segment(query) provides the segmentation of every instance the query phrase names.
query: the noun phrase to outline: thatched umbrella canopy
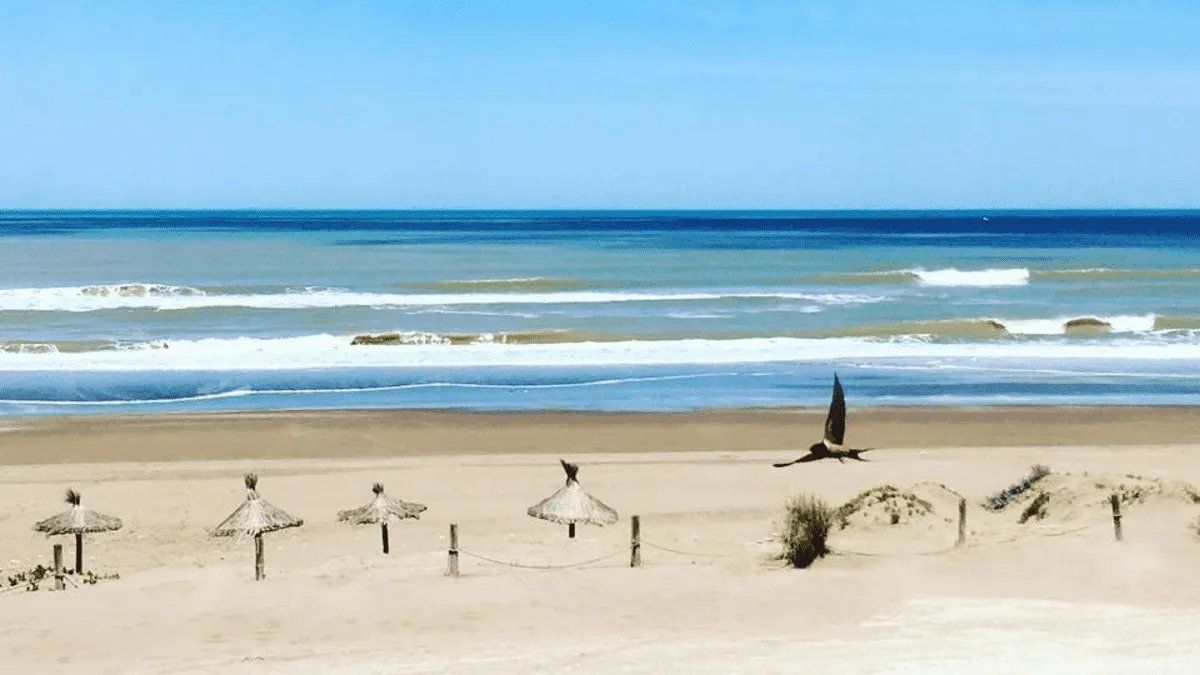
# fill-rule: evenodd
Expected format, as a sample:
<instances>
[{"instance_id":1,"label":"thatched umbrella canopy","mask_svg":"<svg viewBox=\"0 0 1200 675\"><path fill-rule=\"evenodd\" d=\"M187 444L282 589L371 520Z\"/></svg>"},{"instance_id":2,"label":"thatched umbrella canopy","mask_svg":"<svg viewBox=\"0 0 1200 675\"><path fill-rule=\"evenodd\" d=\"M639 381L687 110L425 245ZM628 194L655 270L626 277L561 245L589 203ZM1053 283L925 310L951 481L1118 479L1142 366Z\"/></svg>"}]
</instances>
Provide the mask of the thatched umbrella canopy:
<instances>
[{"instance_id":1,"label":"thatched umbrella canopy","mask_svg":"<svg viewBox=\"0 0 1200 675\"><path fill-rule=\"evenodd\" d=\"M122 528L122 521L118 518L106 515L81 506L81 493L73 488L66 491L65 500L70 506L66 511L36 523L34 529L49 536L75 534L76 552L75 571L78 575L83 573L83 534L88 533L114 531Z\"/></svg>"},{"instance_id":2,"label":"thatched umbrella canopy","mask_svg":"<svg viewBox=\"0 0 1200 675\"><path fill-rule=\"evenodd\" d=\"M418 519L420 514L428 508L424 505L387 497L382 483L376 482L371 489L376 496L371 502L364 506L338 512L338 520L352 524L379 524L381 528L383 554L389 553L389 547L388 524L393 520Z\"/></svg>"},{"instance_id":3,"label":"thatched umbrella canopy","mask_svg":"<svg viewBox=\"0 0 1200 675\"><path fill-rule=\"evenodd\" d=\"M212 536L254 536L256 557L256 580L260 580L264 577L263 548L262 534L302 525L304 520L293 516L261 499L256 490L257 476L249 472L244 479L248 497L237 509L212 531Z\"/></svg>"},{"instance_id":4,"label":"thatched umbrella canopy","mask_svg":"<svg viewBox=\"0 0 1200 675\"><path fill-rule=\"evenodd\" d=\"M560 459L561 464L567 475L566 484L552 495L527 510L529 516L557 523L568 525L568 536L573 538L575 534L575 527L577 523L591 524L603 526L615 523L618 519L618 513L583 490L577 479L579 466Z\"/></svg>"}]
</instances>

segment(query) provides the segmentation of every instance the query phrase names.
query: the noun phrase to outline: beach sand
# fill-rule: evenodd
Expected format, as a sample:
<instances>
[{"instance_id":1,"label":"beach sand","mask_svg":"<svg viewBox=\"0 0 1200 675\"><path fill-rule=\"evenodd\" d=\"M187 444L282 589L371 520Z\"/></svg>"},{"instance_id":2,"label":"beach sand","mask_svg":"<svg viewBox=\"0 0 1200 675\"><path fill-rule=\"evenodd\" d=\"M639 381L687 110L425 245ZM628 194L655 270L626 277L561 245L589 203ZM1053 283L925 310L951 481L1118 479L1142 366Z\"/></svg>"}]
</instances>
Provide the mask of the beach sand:
<instances>
[{"instance_id":1,"label":"beach sand","mask_svg":"<svg viewBox=\"0 0 1200 675\"><path fill-rule=\"evenodd\" d=\"M660 415L542 413L504 415L436 412L317 412L6 420L0 433L0 572L3 577L49 559L51 542L30 530L33 522L61 509L60 494L67 485L81 489L85 505L125 519L124 530L88 537L88 568L122 578L63 592L0 593L0 672L659 672L1052 672L1191 672L1200 653L1200 587L1193 576L1200 544L1187 527L1200 516L1200 506L1181 499L1152 499L1125 508L1124 541L1114 543L1110 517L1099 492L1035 524L1017 525L1017 512L987 513L982 502L1041 462L1083 484L1161 478L1200 484L1200 414L1189 408L1014 408L851 411L849 440L877 448L870 463L820 463L775 470L770 462L793 457L819 434L821 411L737 411ZM953 513L914 530L838 530L830 541L835 552L807 570L788 570L775 560L774 526L786 497L809 490L838 505L875 484L907 485L924 481L944 484L968 498L968 545L956 549ZM206 536L244 497L241 473L256 470L262 497L306 520L304 527L266 535L266 581L254 582L252 544ZM612 528L580 527L577 539L568 541L564 527L528 518L524 510L562 485L559 455L579 462L583 487L622 513ZM379 529L337 523L336 510L365 504L377 479L396 497L429 505L421 520L392 525L392 555L379 554ZM444 578L450 522L459 523L462 577ZM644 568L628 568L629 520L642 516ZM589 565L564 569L522 569L488 562L474 556L546 566L603 558Z\"/></svg>"}]
</instances>

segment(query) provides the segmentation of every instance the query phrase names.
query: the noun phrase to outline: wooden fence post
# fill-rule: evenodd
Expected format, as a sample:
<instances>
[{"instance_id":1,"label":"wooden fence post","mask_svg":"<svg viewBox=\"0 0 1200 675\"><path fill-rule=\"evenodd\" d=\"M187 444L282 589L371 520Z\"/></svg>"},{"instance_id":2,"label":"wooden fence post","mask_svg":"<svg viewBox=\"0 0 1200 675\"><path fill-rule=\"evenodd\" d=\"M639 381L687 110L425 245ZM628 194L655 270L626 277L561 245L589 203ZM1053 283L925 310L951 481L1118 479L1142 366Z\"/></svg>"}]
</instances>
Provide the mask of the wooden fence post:
<instances>
[{"instance_id":1,"label":"wooden fence post","mask_svg":"<svg viewBox=\"0 0 1200 675\"><path fill-rule=\"evenodd\" d=\"M1110 501L1112 513L1115 541L1122 541L1122 533L1120 503L1118 495L1114 493L1110 497Z\"/></svg>"},{"instance_id":2,"label":"wooden fence post","mask_svg":"<svg viewBox=\"0 0 1200 675\"><path fill-rule=\"evenodd\" d=\"M75 572L78 576L83 574L83 534L77 532L75 535L75 542L76 546L75 555Z\"/></svg>"},{"instance_id":3,"label":"wooden fence post","mask_svg":"<svg viewBox=\"0 0 1200 675\"><path fill-rule=\"evenodd\" d=\"M446 572L446 576L459 577L459 561L458 540L457 523L450 523L450 543L448 553L448 566Z\"/></svg>"},{"instance_id":4,"label":"wooden fence post","mask_svg":"<svg viewBox=\"0 0 1200 675\"><path fill-rule=\"evenodd\" d=\"M641 558L640 515L633 515L631 519L631 559L630 566L635 568L640 567L642 563Z\"/></svg>"},{"instance_id":5,"label":"wooden fence post","mask_svg":"<svg viewBox=\"0 0 1200 675\"><path fill-rule=\"evenodd\" d=\"M62 560L63 552L61 544L53 544L53 559L55 583L55 590L65 590L65 574Z\"/></svg>"},{"instance_id":6,"label":"wooden fence post","mask_svg":"<svg viewBox=\"0 0 1200 675\"><path fill-rule=\"evenodd\" d=\"M961 546L965 544L966 540L966 511L967 503L965 498L960 498L959 504L958 531L956 546Z\"/></svg>"},{"instance_id":7,"label":"wooden fence post","mask_svg":"<svg viewBox=\"0 0 1200 675\"><path fill-rule=\"evenodd\" d=\"M388 554L390 550L388 526L387 522L381 522L382 550L384 554Z\"/></svg>"}]
</instances>

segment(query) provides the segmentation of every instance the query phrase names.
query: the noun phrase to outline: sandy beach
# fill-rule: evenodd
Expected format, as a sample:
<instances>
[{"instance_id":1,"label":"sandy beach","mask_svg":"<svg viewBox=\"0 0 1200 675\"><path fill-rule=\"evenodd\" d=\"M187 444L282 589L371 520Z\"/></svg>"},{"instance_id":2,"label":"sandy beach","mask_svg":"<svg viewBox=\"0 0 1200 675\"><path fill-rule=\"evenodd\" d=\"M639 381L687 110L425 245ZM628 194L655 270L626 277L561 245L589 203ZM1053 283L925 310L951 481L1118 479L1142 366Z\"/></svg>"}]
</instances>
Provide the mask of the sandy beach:
<instances>
[{"instance_id":1,"label":"sandy beach","mask_svg":"<svg viewBox=\"0 0 1200 675\"><path fill-rule=\"evenodd\" d=\"M541 671L852 672L1054 671L1062 667L1107 672L1187 672L1199 654L1200 592L1192 576L1199 544L1188 529L1200 507L1176 497L1154 496L1125 507L1125 541L1116 544L1100 490L1037 523L1018 525L1014 511L986 512L982 501L1039 463L1089 482L1185 481L1200 485L1196 411L1184 408L869 410L852 414L852 439L878 447L869 463L822 463L774 470L819 428L819 411L741 411L686 415L476 414L403 412L314 412L140 417L9 419L0 433L0 566L5 576L48 560L52 542L30 530L33 521L60 510L63 488L79 487L88 506L124 518L123 530L88 538L88 568L122 578L67 591L0 593L0 670L11 672L529 672ZM907 486L924 481L942 484L968 498L968 544L955 549L955 522L945 508L913 527L840 530L830 540L835 553L808 570L788 570L775 560L774 524L787 496L812 491L836 505L879 483ZM267 535L267 580L255 583L251 542L208 538L206 533L245 498L240 474L257 470L262 497L306 520L304 527ZM559 454L580 462L583 487L622 513L613 528L582 527L573 542L559 526L526 517L524 509L562 485ZM336 510L365 503L376 479L397 497L430 505L421 519L392 526L392 555L380 555L377 528L338 524ZM462 577L444 578L450 522L459 523ZM642 516L644 568L629 569L629 519ZM540 567L599 561L566 569L525 569L489 562L476 556Z\"/></svg>"},{"instance_id":2,"label":"sandy beach","mask_svg":"<svg viewBox=\"0 0 1200 675\"><path fill-rule=\"evenodd\" d=\"M0 675L711 673L715 674L1200 674L1200 153L1183 151L1200 143L1200 3L970 2L166 2L0 2Z\"/></svg>"}]
</instances>

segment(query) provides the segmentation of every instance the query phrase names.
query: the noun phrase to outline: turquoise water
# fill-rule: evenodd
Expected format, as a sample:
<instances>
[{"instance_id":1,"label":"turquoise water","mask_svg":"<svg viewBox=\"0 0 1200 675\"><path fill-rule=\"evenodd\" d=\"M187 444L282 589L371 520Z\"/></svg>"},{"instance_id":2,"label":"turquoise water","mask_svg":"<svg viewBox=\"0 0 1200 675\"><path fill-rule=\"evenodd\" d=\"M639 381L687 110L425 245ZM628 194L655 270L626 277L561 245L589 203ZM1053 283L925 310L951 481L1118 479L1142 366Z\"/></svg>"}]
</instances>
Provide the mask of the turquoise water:
<instances>
[{"instance_id":1,"label":"turquoise water","mask_svg":"<svg viewBox=\"0 0 1200 675\"><path fill-rule=\"evenodd\" d=\"M215 212L91 213L0 212L0 414L334 407L659 410L820 403L837 369L854 404L1109 403L1197 403L1200 393L1200 217L1193 213L847 214L759 213L394 213L372 212L270 213ZM392 345L351 345L354 335L396 333Z\"/></svg>"}]
</instances>

